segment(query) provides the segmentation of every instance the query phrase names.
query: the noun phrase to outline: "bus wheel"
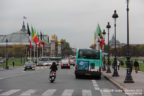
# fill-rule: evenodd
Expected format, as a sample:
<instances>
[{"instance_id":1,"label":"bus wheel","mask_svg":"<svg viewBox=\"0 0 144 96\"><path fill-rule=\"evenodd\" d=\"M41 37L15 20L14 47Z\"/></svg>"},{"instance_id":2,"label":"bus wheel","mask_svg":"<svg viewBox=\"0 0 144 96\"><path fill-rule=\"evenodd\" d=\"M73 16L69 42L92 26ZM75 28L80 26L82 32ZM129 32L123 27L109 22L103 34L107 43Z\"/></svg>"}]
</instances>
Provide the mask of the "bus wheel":
<instances>
[{"instance_id":1,"label":"bus wheel","mask_svg":"<svg viewBox=\"0 0 144 96\"><path fill-rule=\"evenodd\" d=\"M102 75L98 76L98 80L101 80L101 76Z\"/></svg>"}]
</instances>

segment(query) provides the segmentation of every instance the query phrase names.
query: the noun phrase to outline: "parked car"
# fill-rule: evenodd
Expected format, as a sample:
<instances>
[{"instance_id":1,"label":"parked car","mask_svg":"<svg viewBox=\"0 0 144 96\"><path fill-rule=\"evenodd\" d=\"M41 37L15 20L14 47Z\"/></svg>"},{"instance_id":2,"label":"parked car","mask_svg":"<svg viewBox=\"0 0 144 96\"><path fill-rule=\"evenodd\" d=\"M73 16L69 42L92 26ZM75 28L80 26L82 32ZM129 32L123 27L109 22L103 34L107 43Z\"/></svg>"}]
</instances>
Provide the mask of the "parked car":
<instances>
[{"instance_id":1,"label":"parked car","mask_svg":"<svg viewBox=\"0 0 144 96\"><path fill-rule=\"evenodd\" d=\"M35 66L33 62L31 61L27 61L29 62L25 62L24 67L24 71L25 71L30 69L35 70Z\"/></svg>"},{"instance_id":2,"label":"parked car","mask_svg":"<svg viewBox=\"0 0 144 96\"><path fill-rule=\"evenodd\" d=\"M61 61L61 69L65 68L69 68L70 70L70 64L68 59L65 59Z\"/></svg>"}]
</instances>

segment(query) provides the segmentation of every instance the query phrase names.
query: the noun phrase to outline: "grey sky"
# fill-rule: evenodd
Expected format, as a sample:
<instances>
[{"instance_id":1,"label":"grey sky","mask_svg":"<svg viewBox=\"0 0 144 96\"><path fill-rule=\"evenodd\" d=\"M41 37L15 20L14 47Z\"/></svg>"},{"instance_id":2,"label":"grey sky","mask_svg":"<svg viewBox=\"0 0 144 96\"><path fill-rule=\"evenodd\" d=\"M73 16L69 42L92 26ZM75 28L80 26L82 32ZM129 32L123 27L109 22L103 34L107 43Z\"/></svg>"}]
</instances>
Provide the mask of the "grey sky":
<instances>
[{"instance_id":1,"label":"grey sky","mask_svg":"<svg viewBox=\"0 0 144 96\"><path fill-rule=\"evenodd\" d=\"M49 35L53 34L57 35L59 39L63 38L67 40L70 44L72 47L83 48L88 48L93 42L94 36L94 31L96 31L97 24L99 23L101 27L102 31L105 27L106 33L107 31L106 27L108 21L109 21L112 27L110 30L110 36L111 38L114 32L113 25L114 25L114 21L112 18L112 14L113 14L115 9L116 9L119 16L117 20L117 38L120 42L125 43L127 39L126 36L126 0L0 0L0 13L1 11L0 20L0 34L10 34L10 33L18 31L21 27L22 22L23 20L23 16L24 16L28 17L26 21L31 25L33 25L39 32L40 30L44 33ZM143 20L144 14L144 0L130 0L130 43L139 44L143 44L144 42L143 38L144 36L144 31L143 33L144 27L144 18ZM106 36L106 44L107 42L107 34Z\"/></svg>"}]
</instances>

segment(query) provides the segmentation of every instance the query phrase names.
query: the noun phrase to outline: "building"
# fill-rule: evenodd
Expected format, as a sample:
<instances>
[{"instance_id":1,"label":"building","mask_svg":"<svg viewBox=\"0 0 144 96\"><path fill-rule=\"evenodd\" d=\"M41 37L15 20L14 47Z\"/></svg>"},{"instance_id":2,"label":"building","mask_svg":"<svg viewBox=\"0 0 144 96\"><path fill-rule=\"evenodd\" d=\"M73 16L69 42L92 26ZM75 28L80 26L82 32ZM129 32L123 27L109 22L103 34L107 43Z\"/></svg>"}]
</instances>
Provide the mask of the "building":
<instances>
[{"instance_id":1,"label":"building","mask_svg":"<svg viewBox=\"0 0 144 96\"><path fill-rule=\"evenodd\" d=\"M23 21L22 27L18 32L14 32L10 34L6 35L0 35L0 47L5 47L7 43L7 46L12 48L13 46L20 45L24 45L26 49L25 49L28 55L29 54L31 53L34 56L37 54L37 50L39 50L38 54L40 55L38 56L56 56L57 54L56 52L58 51L55 51L59 49L56 49L57 37L56 35L52 35L52 36L56 36L50 41L49 40L49 36L44 34L42 36L43 40L45 41L44 46L44 48L41 46L41 50L40 48L37 47L40 47L40 46L38 46L38 43L36 48L36 46L34 42L33 41L32 39L32 44L33 48L32 49L31 48L32 52L30 52L30 49L29 36L27 32L27 30L24 22ZM61 49L59 51L59 56L61 52L60 51ZM59 48L61 48L61 47L59 44ZM40 36L41 35L37 36L40 37ZM7 40L8 42L5 41Z\"/></svg>"},{"instance_id":2,"label":"building","mask_svg":"<svg viewBox=\"0 0 144 96\"><path fill-rule=\"evenodd\" d=\"M24 21L22 27L20 31L16 32L6 35L0 35L0 46L5 46L6 40L7 38L8 42L7 44L10 45L15 45L13 44L18 45L20 44L25 45L29 45L29 41L27 31L25 27ZM34 44L33 41L32 44Z\"/></svg>"},{"instance_id":3,"label":"building","mask_svg":"<svg viewBox=\"0 0 144 96\"><path fill-rule=\"evenodd\" d=\"M109 42L110 47L113 48L115 47L115 36L113 35L111 40ZM116 47L121 47L121 44L119 40L116 40Z\"/></svg>"}]
</instances>

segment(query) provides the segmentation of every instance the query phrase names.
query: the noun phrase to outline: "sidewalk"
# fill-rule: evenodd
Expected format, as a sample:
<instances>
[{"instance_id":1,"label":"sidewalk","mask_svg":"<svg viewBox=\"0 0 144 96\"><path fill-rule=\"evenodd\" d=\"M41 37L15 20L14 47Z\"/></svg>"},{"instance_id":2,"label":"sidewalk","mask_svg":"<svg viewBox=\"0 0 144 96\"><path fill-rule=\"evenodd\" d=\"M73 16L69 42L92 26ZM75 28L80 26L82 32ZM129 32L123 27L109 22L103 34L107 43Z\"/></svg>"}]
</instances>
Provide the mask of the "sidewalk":
<instances>
[{"instance_id":1,"label":"sidewalk","mask_svg":"<svg viewBox=\"0 0 144 96\"><path fill-rule=\"evenodd\" d=\"M140 72L140 71L137 73L135 73L134 69L132 73L132 75L131 73L134 82L136 83L124 83L124 82L126 75L126 69L124 68L120 68L120 70L118 70L119 77L112 77L113 71L112 67L111 69L111 73L106 73L106 71L104 71L102 72L103 76L109 80L114 84L120 88L122 91L123 89L123 93L124 91L128 96L144 96L144 72ZM142 94L143 92L143 95Z\"/></svg>"}]
</instances>

